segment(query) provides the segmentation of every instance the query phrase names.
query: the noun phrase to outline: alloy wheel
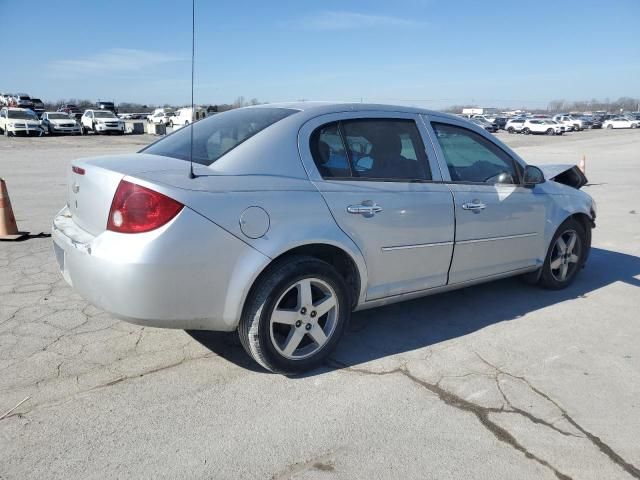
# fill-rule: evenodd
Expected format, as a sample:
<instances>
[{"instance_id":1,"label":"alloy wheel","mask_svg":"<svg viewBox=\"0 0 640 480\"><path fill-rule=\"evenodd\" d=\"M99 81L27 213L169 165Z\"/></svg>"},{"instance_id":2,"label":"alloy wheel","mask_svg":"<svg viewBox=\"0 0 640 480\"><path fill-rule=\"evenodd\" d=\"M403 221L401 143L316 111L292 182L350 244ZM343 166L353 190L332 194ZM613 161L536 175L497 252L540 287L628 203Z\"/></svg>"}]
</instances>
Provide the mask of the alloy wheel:
<instances>
[{"instance_id":1,"label":"alloy wheel","mask_svg":"<svg viewBox=\"0 0 640 480\"><path fill-rule=\"evenodd\" d=\"M311 277L299 280L289 286L276 302L269 321L269 331L272 344L279 354L288 359L299 360L310 357L315 354L325 346L335 331L338 322L339 308L336 292L328 283L318 278Z\"/></svg>"},{"instance_id":2,"label":"alloy wheel","mask_svg":"<svg viewBox=\"0 0 640 480\"><path fill-rule=\"evenodd\" d=\"M577 233L575 230L567 230L557 237L551 256L550 267L551 273L554 279L559 282L564 282L572 275L578 267L580 262L582 246Z\"/></svg>"}]
</instances>

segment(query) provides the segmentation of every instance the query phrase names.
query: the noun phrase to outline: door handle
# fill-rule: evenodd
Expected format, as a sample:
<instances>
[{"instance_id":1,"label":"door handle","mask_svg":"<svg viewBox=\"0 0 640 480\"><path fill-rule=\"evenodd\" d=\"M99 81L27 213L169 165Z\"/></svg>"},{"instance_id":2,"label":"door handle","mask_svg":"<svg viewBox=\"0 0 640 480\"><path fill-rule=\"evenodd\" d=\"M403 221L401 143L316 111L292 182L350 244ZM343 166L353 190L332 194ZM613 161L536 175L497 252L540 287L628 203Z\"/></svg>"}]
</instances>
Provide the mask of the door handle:
<instances>
[{"instance_id":1,"label":"door handle","mask_svg":"<svg viewBox=\"0 0 640 480\"><path fill-rule=\"evenodd\" d=\"M365 201L360 204L356 205L351 205L347 207L348 213L355 214L360 214L366 217L371 217L377 213L382 212L382 207L378 205L372 201Z\"/></svg>"},{"instance_id":2,"label":"door handle","mask_svg":"<svg viewBox=\"0 0 640 480\"><path fill-rule=\"evenodd\" d=\"M462 207L464 210L468 210L473 212L475 213L479 213L487 207L488 206L484 203L478 200L473 200L472 202L468 202L463 204Z\"/></svg>"}]
</instances>

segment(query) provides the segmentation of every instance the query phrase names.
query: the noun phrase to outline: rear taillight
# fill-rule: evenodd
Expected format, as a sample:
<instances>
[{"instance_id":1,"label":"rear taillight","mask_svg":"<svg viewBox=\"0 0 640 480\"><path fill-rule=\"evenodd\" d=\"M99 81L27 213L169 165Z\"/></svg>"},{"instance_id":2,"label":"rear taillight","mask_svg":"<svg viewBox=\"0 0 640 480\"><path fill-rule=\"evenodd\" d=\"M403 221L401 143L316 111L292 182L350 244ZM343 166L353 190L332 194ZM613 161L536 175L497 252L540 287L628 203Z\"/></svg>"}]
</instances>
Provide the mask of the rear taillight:
<instances>
[{"instance_id":1,"label":"rear taillight","mask_svg":"<svg viewBox=\"0 0 640 480\"><path fill-rule=\"evenodd\" d=\"M122 180L118 186L112 202L107 225L108 230L121 233L138 233L147 232L158 228L167 223L179 213L183 207L182 204L164 195L150 189Z\"/></svg>"}]
</instances>

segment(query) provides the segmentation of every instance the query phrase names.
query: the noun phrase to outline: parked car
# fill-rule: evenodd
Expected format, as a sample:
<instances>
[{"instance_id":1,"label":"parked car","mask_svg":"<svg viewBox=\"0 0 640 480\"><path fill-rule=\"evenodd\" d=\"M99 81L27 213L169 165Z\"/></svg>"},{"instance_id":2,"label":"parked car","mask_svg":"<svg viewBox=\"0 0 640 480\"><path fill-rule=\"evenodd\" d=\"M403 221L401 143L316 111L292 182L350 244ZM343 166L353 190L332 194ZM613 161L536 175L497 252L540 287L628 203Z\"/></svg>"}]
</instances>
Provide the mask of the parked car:
<instances>
[{"instance_id":1,"label":"parked car","mask_svg":"<svg viewBox=\"0 0 640 480\"><path fill-rule=\"evenodd\" d=\"M0 133L4 133L5 136L15 136L19 135L34 136L41 136L43 132L40 121L32 110L12 107L3 107L0 111Z\"/></svg>"},{"instance_id":2,"label":"parked car","mask_svg":"<svg viewBox=\"0 0 640 480\"><path fill-rule=\"evenodd\" d=\"M187 125L201 119L206 117L206 110L201 108L196 107L194 112L193 108L187 107L189 108L182 108L175 111L174 115L169 118L169 122L170 126L181 125Z\"/></svg>"},{"instance_id":3,"label":"parked car","mask_svg":"<svg viewBox=\"0 0 640 480\"><path fill-rule=\"evenodd\" d=\"M591 123L591 129L601 129L603 124L603 121L597 117L593 116L589 117L588 118Z\"/></svg>"},{"instance_id":4,"label":"parked car","mask_svg":"<svg viewBox=\"0 0 640 480\"><path fill-rule=\"evenodd\" d=\"M559 114L552 117L552 119L564 125L566 130L567 131L580 131L582 128L582 121L574 118L568 115Z\"/></svg>"},{"instance_id":5,"label":"parked car","mask_svg":"<svg viewBox=\"0 0 640 480\"><path fill-rule=\"evenodd\" d=\"M29 95L22 93L18 93L8 98L8 105L15 108L19 108L30 109L34 106Z\"/></svg>"},{"instance_id":6,"label":"parked car","mask_svg":"<svg viewBox=\"0 0 640 480\"><path fill-rule=\"evenodd\" d=\"M76 119L80 119L82 117L83 113L76 105L72 104L64 104L56 111L66 113Z\"/></svg>"},{"instance_id":7,"label":"parked car","mask_svg":"<svg viewBox=\"0 0 640 480\"><path fill-rule=\"evenodd\" d=\"M169 125L172 117L174 116L174 112L170 110L166 109L156 109L153 113L147 116L147 121L151 123Z\"/></svg>"},{"instance_id":8,"label":"parked car","mask_svg":"<svg viewBox=\"0 0 640 480\"><path fill-rule=\"evenodd\" d=\"M107 134L112 133L123 134L125 127L124 121L116 116L113 112L106 110L95 110L91 109L85 111L80 120L81 126L81 132L85 134L91 131L95 134L103 133Z\"/></svg>"},{"instance_id":9,"label":"parked car","mask_svg":"<svg viewBox=\"0 0 640 480\"><path fill-rule=\"evenodd\" d=\"M490 123L487 121L481 118L476 117L472 117L470 120L471 122L492 133L494 133L498 130L496 126L492 123Z\"/></svg>"},{"instance_id":10,"label":"parked car","mask_svg":"<svg viewBox=\"0 0 640 480\"><path fill-rule=\"evenodd\" d=\"M508 120L505 126L505 130L509 133L513 134L514 133L519 133L523 130L526 119L524 118L513 118Z\"/></svg>"},{"instance_id":11,"label":"parked car","mask_svg":"<svg viewBox=\"0 0 640 480\"><path fill-rule=\"evenodd\" d=\"M345 331L351 312L510 276L526 274L529 281L554 290L570 286L587 260L596 213L595 202L579 188L588 180L576 166L529 166L512 150L483 129L455 116L411 107L304 102L237 109L211 116L165 137L136 153L72 161L66 207L52 221L54 249L64 278L88 301L129 322L159 327L237 331L244 348L263 368L289 374L316 367L331 353Z\"/></svg>"},{"instance_id":12,"label":"parked car","mask_svg":"<svg viewBox=\"0 0 640 480\"><path fill-rule=\"evenodd\" d=\"M103 101L98 101L96 104L96 109L101 110L107 110L112 112L116 115L118 114L117 110L113 102Z\"/></svg>"},{"instance_id":13,"label":"parked car","mask_svg":"<svg viewBox=\"0 0 640 480\"><path fill-rule=\"evenodd\" d=\"M621 116L617 116L606 120L603 124L603 128L612 129L637 128L640 123L640 121L634 121L627 118Z\"/></svg>"},{"instance_id":14,"label":"parked car","mask_svg":"<svg viewBox=\"0 0 640 480\"><path fill-rule=\"evenodd\" d=\"M1 94L0 92L0 107L3 106L9 106L9 99L14 95L11 93L2 92Z\"/></svg>"},{"instance_id":15,"label":"parked car","mask_svg":"<svg viewBox=\"0 0 640 480\"><path fill-rule=\"evenodd\" d=\"M565 128L558 123L552 120L549 120L538 118L524 120L522 131L525 135L532 134L561 135L564 131Z\"/></svg>"},{"instance_id":16,"label":"parked car","mask_svg":"<svg viewBox=\"0 0 640 480\"><path fill-rule=\"evenodd\" d=\"M499 130L505 130L506 124L508 120L508 118L506 117L501 117L499 116L495 118L494 123Z\"/></svg>"},{"instance_id":17,"label":"parked car","mask_svg":"<svg viewBox=\"0 0 640 480\"><path fill-rule=\"evenodd\" d=\"M40 117L45 111L45 107L43 102L38 98L32 98L31 100L33 105L31 109L35 112L38 117Z\"/></svg>"},{"instance_id":18,"label":"parked car","mask_svg":"<svg viewBox=\"0 0 640 480\"><path fill-rule=\"evenodd\" d=\"M81 134L81 129L80 125L74 118L63 112L44 112L41 117L42 128L50 135L61 134Z\"/></svg>"},{"instance_id":19,"label":"parked car","mask_svg":"<svg viewBox=\"0 0 640 480\"><path fill-rule=\"evenodd\" d=\"M479 119L484 121L490 124L495 125L495 121L496 117L492 116L476 114L471 117L473 119Z\"/></svg>"},{"instance_id":20,"label":"parked car","mask_svg":"<svg viewBox=\"0 0 640 480\"><path fill-rule=\"evenodd\" d=\"M550 118L547 118L546 117L545 122L553 125L558 126L561 132L564 133L567 131L567 128L562 124Z\"/></svg>"}]
</instances>

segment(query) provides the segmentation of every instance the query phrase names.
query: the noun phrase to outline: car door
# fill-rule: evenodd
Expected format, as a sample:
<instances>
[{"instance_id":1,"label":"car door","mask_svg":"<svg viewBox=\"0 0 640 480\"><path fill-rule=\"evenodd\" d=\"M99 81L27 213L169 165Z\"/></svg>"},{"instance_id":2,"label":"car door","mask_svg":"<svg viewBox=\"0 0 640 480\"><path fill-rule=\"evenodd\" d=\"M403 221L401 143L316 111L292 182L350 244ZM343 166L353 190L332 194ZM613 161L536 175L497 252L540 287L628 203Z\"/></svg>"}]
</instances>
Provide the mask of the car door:
<instances>
[{"instance_id":1,"label":"car door","mask_svg":"<svg viewBox=\"0 0 640 480\"><path fill-rule=\"evenodd\" d=\"M439 182L441 178L433 150L425 147L423 138L426 132L417 115L397 112L374 112L368 111L324 115L307 122L300 131L300 153L310 178L324 198L338 226L357 244L366 262L368 281L366 288L366 300L372 300L445 285L452 252L454 233L453 221L454 217L452 195L447 186Z\"/></svg>"},{"instance_id":2,"label":"car door","mask_svg":"<svg viewBox=\"0 0 640 480\"><path fill-rule=\"evenodd\" d=\"M538 189L521 187L522 164L514 159L507 148L483 132L458 121L431 114L427 119L429 132L434 144L443 175L454 196L456 221L455 247L449 277L449 284L461 283L525 269L542 264L545 255L544 232L546 213L546 197Z\"/></svg>"}]
</instances>

